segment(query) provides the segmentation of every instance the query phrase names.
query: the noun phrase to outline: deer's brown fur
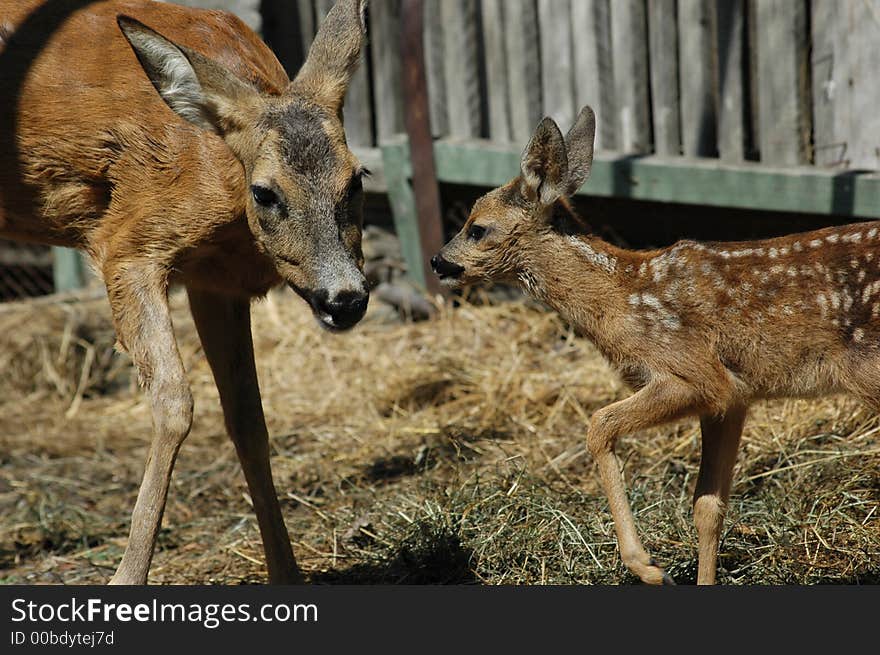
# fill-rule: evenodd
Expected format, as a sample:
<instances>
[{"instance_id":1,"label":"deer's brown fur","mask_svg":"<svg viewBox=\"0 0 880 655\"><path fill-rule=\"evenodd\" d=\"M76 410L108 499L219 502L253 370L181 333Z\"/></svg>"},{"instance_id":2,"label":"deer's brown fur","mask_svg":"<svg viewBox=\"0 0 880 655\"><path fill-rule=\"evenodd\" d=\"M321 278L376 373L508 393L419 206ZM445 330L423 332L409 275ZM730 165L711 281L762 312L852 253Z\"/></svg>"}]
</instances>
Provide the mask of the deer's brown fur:
<instances>
[{"instance_id":1,"label":"deer's brown fur","mask_svg":"<svg viewBox=\"0 0 880 655\"><path fill-rule=\"evenodd\" d=\"M591 159L595 118L587 107L566 139L548 118L539 127L523 157L522 175L478 201L464 229L435 258L435 268L454 285L493 280L513 281L556 310L583 335L590 338L636 394L595 413L588 431L588 447L596 460L615 521L622 558L629 568L647 582L670 580L646 553L637 535L613 447L618 436L689 416L701 417L703 457L695 495L695 519L700 545L699 583L714 583L718 542L746 409L758 399L850 393L873 409L880 407L880 222L857 224L768 240L737 243L699 243L687 241L660 250L637 252L620 249L590 234L566 201L588 177L589 167L572 168L567 162Z\"/></svg>"},{"instance_id":2,"label":"deer's brown fur","mask_svg":"<svg viewBox=\"0 0 880 655\"><path fill-rule=\"evenodd\" d=\"M173 334L166 297L168 285L181 282L187 288L196 322L219 388L227 422L251 490L265 546L270 580L284 582L300 580L271 480L266 431L253 361L248 302L285 282L308 301L320 322L330 329L348 329L362 317L368 300L361 247L363 169L346 145L341 106L365 38L365 0L339 0L325 20L301 72L292 83L267 46L234 15L144 0L0 0L0 237L81 248L106 284L119 343L131 354L152 405L155 433L132 523L130 542L113 582L145 583L174 460L192 422L192 399Z\"/></svg>"}]
</instances>

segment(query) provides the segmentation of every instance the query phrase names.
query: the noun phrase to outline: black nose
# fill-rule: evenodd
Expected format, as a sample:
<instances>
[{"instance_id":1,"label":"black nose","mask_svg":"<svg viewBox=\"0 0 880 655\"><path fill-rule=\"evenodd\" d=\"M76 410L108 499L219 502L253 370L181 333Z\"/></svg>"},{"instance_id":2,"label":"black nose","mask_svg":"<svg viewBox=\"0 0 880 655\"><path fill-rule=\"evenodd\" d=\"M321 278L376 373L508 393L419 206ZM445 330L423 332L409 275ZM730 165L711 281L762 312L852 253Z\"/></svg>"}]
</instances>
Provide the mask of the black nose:
<instances>
[{"instance_id":1,"label":"black nose","mask_svg":"<svg viewBox=\"0 0 880 655\"><path fill-rule=\"evenodd\" d=\"M345 291L337 294L331 299L325 294L321 294L316 300L319 310L328 315L332 320L332 327L341 330L346 330L352 328L362 319L366 312L369 300L369 293L365 291Z\"/></svg>"},{"instance_id":2,"label":"black nose","mask_svg":"<svg viewBox=\"0 0 880 655\"><path fill-rule=\"evenodd\" d=\"M438 254L432 258L431 263L434 272L442 279L459 277L465 271L464 267L454 263L450 262Z\"/></svg>"}]
</instances>

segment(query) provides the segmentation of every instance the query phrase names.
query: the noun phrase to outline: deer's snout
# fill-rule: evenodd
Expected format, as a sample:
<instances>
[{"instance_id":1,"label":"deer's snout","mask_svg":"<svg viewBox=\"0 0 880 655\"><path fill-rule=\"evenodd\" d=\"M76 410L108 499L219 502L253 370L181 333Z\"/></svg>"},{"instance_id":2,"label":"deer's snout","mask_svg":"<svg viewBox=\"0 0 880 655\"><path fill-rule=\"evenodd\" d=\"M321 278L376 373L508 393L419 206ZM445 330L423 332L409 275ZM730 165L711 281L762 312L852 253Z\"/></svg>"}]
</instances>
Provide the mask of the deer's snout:
<instances>
[{"instance_id":1,"label":"deer's snout","mask_svg":"<svg viewBox=\"0 0 880 655\"><path fill-rule=\"evenodd\" d=\"M464 267L449 261L444 258L441 254L436 254L431 261L432 268L437 275L442 279L454 279L460 277L464 271Z\"/></svg>"},{"instance_id":2,"label":"deer's snout","mask_svg":"<svg viewBox=\"0 0 880 655\"><path fill-rule=\"evenodd\" d=\"M355 326L365 315L369 301L369 293L366 289L358 291L344 291L337 293L331 297L325 289L315 295L315 305L325 325L335 330L348 330Z\"/></svg>"}]
</instances>

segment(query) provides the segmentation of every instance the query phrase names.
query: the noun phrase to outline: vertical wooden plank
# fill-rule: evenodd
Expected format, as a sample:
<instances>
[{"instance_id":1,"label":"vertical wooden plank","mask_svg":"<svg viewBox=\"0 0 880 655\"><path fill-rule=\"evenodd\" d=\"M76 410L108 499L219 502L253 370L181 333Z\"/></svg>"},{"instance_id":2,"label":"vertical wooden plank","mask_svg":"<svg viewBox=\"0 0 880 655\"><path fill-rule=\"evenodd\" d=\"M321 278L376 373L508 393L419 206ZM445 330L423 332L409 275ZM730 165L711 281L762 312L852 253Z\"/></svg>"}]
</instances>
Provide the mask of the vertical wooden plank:
<instances>
[{"instance_id":1,"label":"vertical wooden plank","mask_svg":"<svg viewBox=\"0 0 880 655\"><path fill-rule=\"evenodd\" d=\"M263 38L277 56L291 78L295 77L305 60L314 32L314 19L311 3L300 0L292 4L285 0L262 0L261 7L263 30Z\"/></svg>"},{"instance_id":2,"label":"vertical wooden plank","mask_svg":"<svg viewBox=\"0 0 880 655\"><path fill-rule=\"evenodd\" d=\"M749 91L748 105L750 116L748 124L747 143L747 159L757 162L760 158L760 133L759 76L757 14L757 0L747 0L747 15L746 19L747 25L747 50L749 77L748 87Z\"/></svg>"},{"instance_id":3,"label":"vertical wooden plank","mask_svg":"<svg viewBox=\"0 0 880 655\"><path fill-rule=\"evenodd\" d=\"M349 145L354 146L369 147L374 144L372 110L369 83L369 64L366 50L362 56L362 60L350 83L343 110L346 136ZM335 0L316 0L316 9L318 28L322 25L327 15L335 3Z\"/></svg>"},{"instance_id":4,"label":"vertical wooden plank","mask_svg":"<svg viewBox=\"0 0 880 655\"><path fill-rule=\"evenodd\" d=\"M371 4L370 14L372 33L371 48L373 84L375 102L377 137L380 144L382 140L403 132L403 100L401 88L400 26L400 0L384 0Z\"/></svg>"},{"instance_id":5,"label":"vertical wooden plank","mask_svg":"<svg viewBox=\"0 0 880 655\"><path fill-rule=\"evenodd\" d=\"M596 150L609 150L614 148L616 120L611 40L609 0L574 0L571 7L572 13L575 98L577 110L588 104L594 109L597 119Z\"/></svg>"},{"instance_id":6,"label":"vertical wooden plank","mask_svg":"<svg viewBox=\"0 0 880 655\"><path fill-rule=\"evenodd\" d=\"M443 23L444 55L449 135L460 138L476 138L481 136L481 96L478 54L478 40L479 36L476 0L444 0L441 4L441 15Z\"/></svg>"},{"instance_id":7,"label":"vertical wooden plank","mask_svg":"<svg viewBox=\"0 0 880 655\"><path fill-rule=\"evenodd\" d=\"M504 34L504 12L510 9L503 0L482 0L482 23L486 65L488 110L489 116L489 138L495 142L506 143L512 141L512 137L508 91L509 87L507 55Z\"/></svg>"},{"instance_id":8,"label":"vertical wooden plank","mask_svg":"<svg viewBox=\"0 0 880 655\"><path fill-rule=\"evenodd\" d=\"M540 50L542 73L543 113L556 121L564 133L571 127L577 114L574 92L572 30L571 19L571 0L538 0L538 6L540 37Z\"/></svg>"},{"instance_id":9,"label":"vertical wooden plank","mask_svg":"<svg viewBox=\"0 0 880 655\"><path fill-rule=\"evenodd\" d=\"M301 36L305 49L304 55L307 55L317 30L317 18L312 0L294 0L300 17L300 24ZM284 0L279 1L284 2Z\"/></svg>"},{"instance_id":10,"label":"vertical wooden plank","mask_svg":"<svg viewBox=\"0 0 880 655\"><path fill-rule=\"evenodd\" d=\"M505 12L504 12L506 48L508 55L508 76L512 135L515 142L524 144L529 140L541 118L541 67L539 49L538 17L536 0L505 0Z\"/></svg>"},{"instance_id":11,"label":"vertical wooden plank","mask_svg":"<svg viewBox=\"0 0 880 655\"><path fill-rule=\"evenodd\" d=\"M652 106L655 151L657 155L676 156L682 154L681 135L681 115L679 101L679 71L677 5L677 0L648 0L648 12Z\"/></svg>"},{"instance_id":12,"label":"vertical wooden plank","mask_svg":"<svg viewBox=\"0 0 880 655\"><path fill-rule=\"evenodd\" d=\"M811 113L809 109L808 69L807 10L805 0L788 0L784 2L773 0L757 0L757 30L760 143L761 161L777 165L798 165L808 163L811 128Z\"/></svg>"},{"instance_id":13,"label":"vertical wooden plank","mask_svg":"<svg viewBox=\"0 0 880 655\"><path fill-rule=\"evenodd\" d=\"M649 91L647 23L645 0L614 0L611 4L611 30L617 115L617 149L626 153L646 153L651 151L651 127L648 95Z\"/></svg>"},{"instance_id":14,"label":"vertical wooden plank","mask_svg":"<svg viewBox=\"0 0 880 655\"><path fill-rule=\"evenodd\" d=\"M714 60L714 21L709 0L678 0L679 54L681 121L682 153L687 156L704 157L715 157L717 153Z\"/></svg>"},{"instance_id":15,"label":"vertical wooden plank","mask_svg":"<svg viewBox=\"0 0 880 655\"><path fill-rule=\"evenodd\" d=\"M404 74L403 87L407 101L405 105L405 122L410 145L413 178L412 183L418 217L419 246L421 254L422 278L431 294L441 293L440 280L432 273L430 261L442 248L444 241L440 196L434 160L433 141L430 124L428 90L424 51L424 0L403 0L401 42Z\"/></svg>"},{"instance_id":16,"label":"vertical wooden plank","mask_svg":"<svg viewBox=\"0 0 880 655\"><path fill-rule=\"evenodd\" d=\"M718 147L720 158L726 161L736 162L745 160L747 96L745 71L747 63L744 48L746 40L746 0L715 0L717 32L718 88Z\"/></svg>"},{"instance_id":17,"label":"vertical wooden plank","mask_svg":"<svg viewBox=\"0 0 880 655\"><path fill-rule=\"evenodd\" d=\"M197 8L214 9L220 9L232 12L240 18L252 29L259 33L262 27L262 20L260 10L261 0L173 0L173 3Z\"/></svg>"},{"instance_id":18,"label":"vertical wooden plank","mask_svg":"<svg viewBox=\"0 0 880 655\"><path fill-rule=\"evenodd\" d=\"M424 43L432 132L435 137L445 136L449 133L446 97L446 86L444 66L443 24L441 13L441 0L426 0L424 11Z\"/></svg>"},{"instance_id":19,"label":"vertical wooden plank","mask_svg":"<svg viewBox=\"0 0 880 655\"><path fill-rule=\"evenodd\" d=\"M880 112L876 111L880 103L880 87L876 84L877 72L880 68L880 50L877 39L880 34L880 0L838 3L827 0L812 0L812 73L815 161L817 165L874 170L880 169Z\"/></svg>"}]
</instances>

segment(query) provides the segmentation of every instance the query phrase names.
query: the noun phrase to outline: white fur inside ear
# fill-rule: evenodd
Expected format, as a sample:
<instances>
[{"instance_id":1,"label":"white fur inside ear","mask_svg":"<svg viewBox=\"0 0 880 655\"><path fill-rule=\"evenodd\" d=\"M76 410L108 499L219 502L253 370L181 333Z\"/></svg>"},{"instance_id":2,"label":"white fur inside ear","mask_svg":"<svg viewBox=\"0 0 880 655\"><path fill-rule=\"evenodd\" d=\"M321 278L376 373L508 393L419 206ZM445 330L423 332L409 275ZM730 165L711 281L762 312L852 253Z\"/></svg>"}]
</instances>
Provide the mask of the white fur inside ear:
<instances>
[{"instance_id":1,"label":"white fur inside ear","mask_svg":"<svg viewBox=\"0 0 880 655\"><path fill-rule=\"evenodd\" d=\"M192 66L184 54L174 45L158 36L135 30L127 30L126 35L144 64L148 74L161 96L173 111L188 121L205 129L213 131L214 127L205 112L205 94Z\"/></svg>"}]
</instances>

